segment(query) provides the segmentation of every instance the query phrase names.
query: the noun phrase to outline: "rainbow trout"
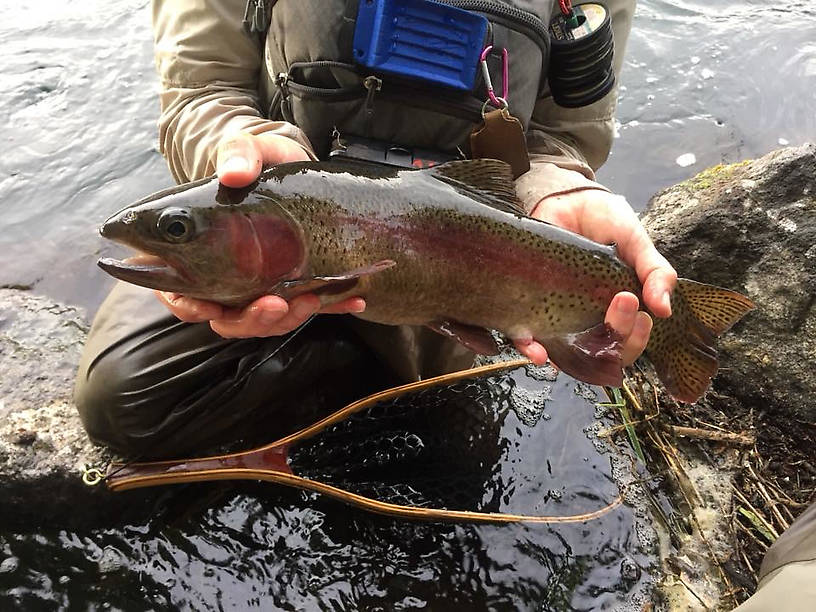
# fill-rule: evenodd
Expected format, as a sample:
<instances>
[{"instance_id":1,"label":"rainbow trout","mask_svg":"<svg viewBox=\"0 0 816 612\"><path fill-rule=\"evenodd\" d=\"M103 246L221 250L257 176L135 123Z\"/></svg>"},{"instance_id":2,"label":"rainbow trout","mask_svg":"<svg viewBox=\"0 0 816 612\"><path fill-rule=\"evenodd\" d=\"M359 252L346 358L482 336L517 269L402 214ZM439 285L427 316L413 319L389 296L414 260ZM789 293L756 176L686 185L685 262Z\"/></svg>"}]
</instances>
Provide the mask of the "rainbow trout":
<instances>
[{"instance_id":1,"label":"rainbow trout","mask_svg":"<svg viewBox=\"0 0 816 612\"><path fill-rule=\"evenodd\" d=\"M426 325L459 341L478 353L498 352L490 328L512 339L534 338L541 342L560 369L591 384L621 386L621 338L604 324L605 311L615 293L626 289L640 296L641 287L634 270L619 259L613 246L601 245L576 234L526 216L517 199L509 166L493 159L451 162L424 170L407 170L349 161L288 163L266 170L255 184L245 189L228 188L209 178L156 193L115 214L99 229L103 236L140 250L143 254L123 261L103 258L98 265L116 278L145 287L175 292L232 306L243 306L261 295L274 294L290 299L305 292L318 293L325 304L358 295L366 299L367 309L357 316L376 323ZM647 352L667 390L678 400L691 402L702 396L718 366L713 340L754 306L749 299L732 291L683 279L673 294L671 319L656 319Z\"/></svg>"}]
</instances>

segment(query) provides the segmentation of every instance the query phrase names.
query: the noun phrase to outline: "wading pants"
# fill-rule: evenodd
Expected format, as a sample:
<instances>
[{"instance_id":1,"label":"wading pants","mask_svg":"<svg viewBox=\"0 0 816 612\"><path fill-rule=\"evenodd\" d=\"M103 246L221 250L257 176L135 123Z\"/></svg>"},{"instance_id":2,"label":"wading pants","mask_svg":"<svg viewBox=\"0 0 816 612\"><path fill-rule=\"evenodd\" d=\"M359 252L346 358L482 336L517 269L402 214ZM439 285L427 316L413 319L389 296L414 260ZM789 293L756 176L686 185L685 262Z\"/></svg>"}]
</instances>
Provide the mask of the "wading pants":
<instances>
[{"instance_id":1,"label":"wading pants","mask_svg":"<svg viewBox=\"0 0 816 612\"><path fill-rule=\"evenodd\" d=\"M753 596L737 608L733 612L802 612L816 610L816 504L812 504L797 519L773 544L766 554L759 572L760 578L757 591Z\"/></svg>"},{"instance_id":2,"label":"wading pants","mask_svg":"<svg viewBox=\"0 0 816 612\"><path fill-rule=\"evenodd\" d=\"M245 438L257 443L269 442L305 426L359 398L386 387L471 366L474 354L427 329L376 325L345 315L316 316L308 325L281 348L288 337L225 339L214 333L207 324L182 323L167 311L149 290L119 282L101 306L89 334L79 368L74 398L89 438L128 457L141 459L177 457L200 452Z\"/></svg>"}]
</instances>

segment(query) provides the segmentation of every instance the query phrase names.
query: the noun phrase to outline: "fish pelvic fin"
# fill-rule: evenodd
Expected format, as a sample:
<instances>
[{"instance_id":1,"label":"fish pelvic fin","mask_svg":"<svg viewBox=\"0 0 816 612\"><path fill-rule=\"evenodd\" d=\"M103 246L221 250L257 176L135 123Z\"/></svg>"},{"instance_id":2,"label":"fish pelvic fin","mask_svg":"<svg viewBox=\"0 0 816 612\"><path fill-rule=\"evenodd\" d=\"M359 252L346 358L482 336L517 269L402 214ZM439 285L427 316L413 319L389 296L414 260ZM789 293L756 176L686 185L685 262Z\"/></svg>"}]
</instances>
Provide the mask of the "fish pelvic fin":
<instances>
[{"instance_id":1,"label":"fish pelvic fin","mask_svg":"<svg viewBox=\"0 0 816 612\"><path fill-rule=\"evenodd\" d=\"M672 297L672 316L667 319L655 319L646 352L665 388L678 401L691 403L696 401L705 393L719 366L714 340L756 306L749 298L730 290L685 279L680 279Z\"/></svg>"},{"instance_id":2,"label":"fish pelvic fin","mask_svg":"<svg viewBox=\"0 0 816 612\"><path fill-rule=\"evenodd\" d=\"M516 193L515 184L511 167L504 161L492 159L477 159L447 162L422 171L424 171L464 192L476 201L499 210L517 215L526 216L526 212Z\"/></svg>"},{"instance_id":3,"label":"fish pelvic fin","mask_svg":"<svg viewBox=\"0 0 816 612\"><path fill-rule=\"evenodd\" d=\"M541 340L554 364L561 370L574 378L591 384L616 387L621 387L623 377L621 357L622 353L622 336L605 323L601 323L577 334L548 338Z\"/></svg>"}]
</instances>

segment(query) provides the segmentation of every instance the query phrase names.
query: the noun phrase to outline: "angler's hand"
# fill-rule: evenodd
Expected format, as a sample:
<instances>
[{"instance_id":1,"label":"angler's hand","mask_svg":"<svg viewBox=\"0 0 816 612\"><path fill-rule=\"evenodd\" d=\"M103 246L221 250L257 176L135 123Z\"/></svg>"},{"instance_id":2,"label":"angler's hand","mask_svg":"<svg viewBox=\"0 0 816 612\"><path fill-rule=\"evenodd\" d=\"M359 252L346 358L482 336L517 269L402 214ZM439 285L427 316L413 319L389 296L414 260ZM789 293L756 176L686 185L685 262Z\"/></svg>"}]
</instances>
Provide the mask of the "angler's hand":
<instances>
[{"instance_id":1,"label":"angler's hand","mask_svg":"<svg viewBox=\"0 0 816 612\"><path fill-rule=\"evenodd\" d=\"M221 183L226 186L240 188L251 184L259 177L262 168L282 163L300 161L309 161L310 157L302 147L292 139L271 132L258 135L241 133L225 138L218 145L216 161L216 172Z\"/></svg>"},{"instance_id":2,"label":"angler's hand","mask_svg":"<svg viewBox=\"0 0 816 612\"><path fill-rule=\"evenodd\" d=\"M157 296L174 315L184 322L193 323L209 322L213 331L226 338L268 337L286 334L294 330L314 314L337 314L362 312L365 308L365 301L358 297L349 298L338 303L321 308L319 298L313 294L305 294L297 297L288 302L277 296L262 296L242 309L228 308L212 302L195 299L175 293L156 291Z\"/></svg>"},{"instance_id":3,"label":"angler's hand","mask_svg":"<svg viewBox=\"0 0 816 612\"><path fill-rule=\"evenodd\" d=\"M275 295L263 296L241 309L227 308L215 303L191 298L176 293L156 291L158 298L176 317L185 322L195 323L208 322L214 331L225 338L267 337L286 334L295 329L313 315L318 313L329 314L358 313L366 309L363 298L355 297L321 308L319 298L313 294L305 294L297 297L288 302ZM288 162L309 160L307 153L291 139L272 133L259 135L239 134L222 140L217 151L217 174L222 184L231 187L244 187L255 181L264 166Z\"/></svg>"},{"instance_id":4,"label":"angler's hand","mask_svg":"<svg viewBox=\"0 0 816 612\"><path fill-rule=\"evenodd\" d=\"M605 244L615 243L621 258L635 269L643 287L642 294L646 307L656 316L663 318L671 315L670 296L676 284L677 273L656 249L637 216L624 197L593 189L546 198L540 201L533 211L534 217L583 235L597 242ZM648 314L639 310L639 299L631 292L620 292L611 301L604 321L624 337L622 362L627 366L635 361L647 345L653 321ZM526 344L517 342L516 346L523 354L536 363L545 363L548 354L542 345L534 341Z\"/></svg>"}]
</instances>

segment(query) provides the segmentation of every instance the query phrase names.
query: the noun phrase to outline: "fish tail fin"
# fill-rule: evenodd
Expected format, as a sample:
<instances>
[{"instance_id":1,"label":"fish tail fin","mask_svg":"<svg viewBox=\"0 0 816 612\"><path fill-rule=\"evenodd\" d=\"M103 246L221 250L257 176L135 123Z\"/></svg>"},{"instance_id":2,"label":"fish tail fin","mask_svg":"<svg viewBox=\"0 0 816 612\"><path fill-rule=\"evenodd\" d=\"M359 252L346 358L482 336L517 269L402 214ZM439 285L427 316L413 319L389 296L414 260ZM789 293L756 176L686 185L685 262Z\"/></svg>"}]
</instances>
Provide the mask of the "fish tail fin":
<instances>
[{"instance_id":1,"label":"fish tail fin","mask_svg":"<svg viewBox=\"0 0 816 612\"><path fill-rule=\"evenodd\" d=\"M715 338L727 330L754 307L754 303L743 295L726 289L680 278L672 298L672 316L666 319L655 319L646 353L654 365L660 379L670 394L677 400L690 403L700 398L709 386L711 378L717 373L718 365Z\"/></svg>"}]
</instances>

